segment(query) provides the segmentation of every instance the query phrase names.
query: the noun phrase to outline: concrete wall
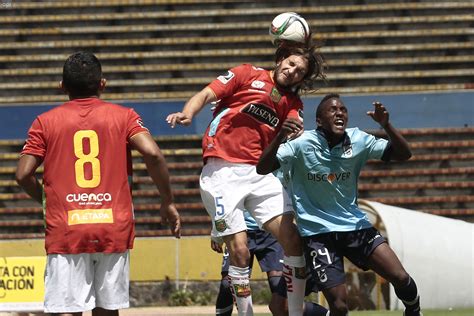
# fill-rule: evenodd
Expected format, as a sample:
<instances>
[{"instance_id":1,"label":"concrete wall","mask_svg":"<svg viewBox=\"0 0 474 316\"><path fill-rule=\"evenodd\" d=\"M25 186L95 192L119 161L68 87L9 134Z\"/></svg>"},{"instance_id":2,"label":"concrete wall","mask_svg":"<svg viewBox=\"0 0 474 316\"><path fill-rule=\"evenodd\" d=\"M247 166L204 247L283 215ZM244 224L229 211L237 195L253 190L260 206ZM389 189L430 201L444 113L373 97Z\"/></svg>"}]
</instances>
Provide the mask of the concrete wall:
<instances>
[{"instance_id":1,"label":"concrete wall","mask_svg":"<svg viewBox=\"0 0 474 316\"><path fill-rule=\"evenodd\" d=\"M169 237L153 238L136 238L134 248L131 252L131 281L163 281L167 276L172 280L184 281L188 280L205 281L220 280L221 265L222 261L222 255L211 250L210 245L210 238L207 236L198 236L194 237L184 237L177 239ZM0 257L32 257L45 256L44 243L44 239L32 239L28 240L6 240L0 241ZM252 276L253 279L266 279L266 275L261 271L257 261L255 261Z\"/></svg>"}]
</instances>

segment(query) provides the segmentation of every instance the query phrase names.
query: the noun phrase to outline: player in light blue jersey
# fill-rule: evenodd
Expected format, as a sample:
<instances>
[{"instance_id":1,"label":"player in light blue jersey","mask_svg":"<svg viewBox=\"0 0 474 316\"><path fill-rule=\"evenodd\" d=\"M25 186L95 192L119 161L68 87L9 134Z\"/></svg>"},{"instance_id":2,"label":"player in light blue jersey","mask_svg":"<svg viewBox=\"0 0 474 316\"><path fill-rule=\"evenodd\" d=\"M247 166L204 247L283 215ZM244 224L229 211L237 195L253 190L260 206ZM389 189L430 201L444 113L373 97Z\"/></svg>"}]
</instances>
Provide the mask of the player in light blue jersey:
<instances>
[{"instance_id":1,"label":"player in light blue jersey","mask_svg":"<svg viewBox=\"0 0 474 316\"><path fill-rule=\"evenodd\" d=\"M366 113L383 128L388 136L389 140L379 139L356 128L347 128L348 116L347 109L337 93L324 96L317 109L316 116L317 129L304 132L302 136L281 145L288 135L301 127L299 121L288 119L284 122L282 130L264 152L257 166L257 173L265 174L281 167L290 173L289 189L297 216L297 224L303 240L307 265L312 267L312 276L329 303L331 316L347 315L348 311L343 258L346 257L356 265L365 270L371 269L394 285L397 295L405 305L405 316L417 316L421 314L417 286L386 241L370 223L365 213L357 206L357 186L360 170L369 159L380 159L384 161L397 160L404 161L412 157L408 143L389 121L389 114L381 103L374 102L375 109Z\"/></svg>"}]
</instances>

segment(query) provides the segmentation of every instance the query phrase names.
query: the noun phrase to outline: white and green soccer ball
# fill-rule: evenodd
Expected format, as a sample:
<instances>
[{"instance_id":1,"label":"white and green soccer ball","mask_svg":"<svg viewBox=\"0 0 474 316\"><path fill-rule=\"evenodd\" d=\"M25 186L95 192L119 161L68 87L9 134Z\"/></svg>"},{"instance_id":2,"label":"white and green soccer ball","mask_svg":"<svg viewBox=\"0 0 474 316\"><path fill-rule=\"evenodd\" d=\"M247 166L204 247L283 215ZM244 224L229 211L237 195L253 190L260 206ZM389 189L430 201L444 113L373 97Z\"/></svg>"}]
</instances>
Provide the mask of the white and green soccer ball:
<instances>
[{"instance_id":1,"label":"white and green soccer ball","mask_svg":"<svg viewBox=\"0 0 474 316\"><path fill-rule=\"evenodd\" d=\"M286 12L278 15L274 18L269 29L269 33L272 39L272 43L275 45L279 45L282 41L289 41L303 44L307 43L311 35L311 32L308 24L304 18L298 14L293 12Z\"/></svg>"}]
</instances>

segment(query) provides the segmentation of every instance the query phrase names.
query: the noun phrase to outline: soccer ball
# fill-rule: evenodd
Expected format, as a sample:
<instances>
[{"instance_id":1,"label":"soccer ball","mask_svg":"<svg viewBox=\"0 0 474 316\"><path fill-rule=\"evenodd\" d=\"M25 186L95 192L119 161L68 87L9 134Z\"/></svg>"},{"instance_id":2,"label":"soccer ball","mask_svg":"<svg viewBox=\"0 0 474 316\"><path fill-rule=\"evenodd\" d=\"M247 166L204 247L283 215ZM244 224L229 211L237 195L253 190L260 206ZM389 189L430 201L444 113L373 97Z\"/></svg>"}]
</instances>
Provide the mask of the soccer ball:
<instances>
[{"instance_id":1,"label":"soccer ball","mask_svg":"<svg viewBox=\"0 0 474 316\"><path fill-rule=\"evenodd\" d=\"M283 41L289 41L306 44L309 39L311 35L310 29L305 19L296 13L292 12L286 12L278 15L274 18L269 29L269 33L272 38L272 44L277 45Z\"/></svg>"}]
</instances>

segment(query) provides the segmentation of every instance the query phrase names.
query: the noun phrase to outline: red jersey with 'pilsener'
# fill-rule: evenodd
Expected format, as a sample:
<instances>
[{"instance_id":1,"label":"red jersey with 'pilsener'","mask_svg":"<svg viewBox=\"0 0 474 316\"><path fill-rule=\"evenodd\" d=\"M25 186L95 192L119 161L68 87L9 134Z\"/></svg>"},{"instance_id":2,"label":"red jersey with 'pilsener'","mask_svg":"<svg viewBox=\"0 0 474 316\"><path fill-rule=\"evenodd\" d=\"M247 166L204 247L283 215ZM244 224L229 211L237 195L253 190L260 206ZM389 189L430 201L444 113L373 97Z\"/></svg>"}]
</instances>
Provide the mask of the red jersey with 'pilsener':
<instances>
[{"instance_id":1,"label":"red jersey with 'pilsener'","mask_svg":"<svg viewBox=\"0 0 474 316\"><path fill-rule=\"evenodd\" d=\"M43 205L45 209L46 233L46 250L48 254L57 253L69 254L102 252L109 253L125 251L133 247L134 233L134 217L129 178L132 172L130 151L128 140L139 132L149 132L142 124L139 115L132 109L105 102L97 98L84 98L70 101L38 116L30 128L27 141L21 153L42 157L44 165L43 183L44 189Z\"/></svg>"},{"instance_id":2,"label":"red jersey with 'pilsener'","mask_svg":"<svg viewBox=\"0 0 474 316\"><path fill-rule=\"evenodd\" d=\"M202 144L204 161L210 157L217 157L232 162L240 163L257 164L263 150L277 134L284 120L288 117L302 117L301 113L303 105L299 97L294 93L278 90L271 77L269 71L247 64L230 69L225 75L221 75L207 86L212 89L216 96L220 100L214 112L214 117L204 135Z\"/></svg>"}]
</instances>

